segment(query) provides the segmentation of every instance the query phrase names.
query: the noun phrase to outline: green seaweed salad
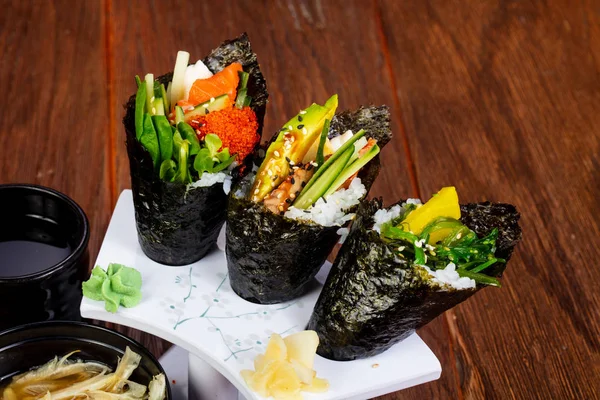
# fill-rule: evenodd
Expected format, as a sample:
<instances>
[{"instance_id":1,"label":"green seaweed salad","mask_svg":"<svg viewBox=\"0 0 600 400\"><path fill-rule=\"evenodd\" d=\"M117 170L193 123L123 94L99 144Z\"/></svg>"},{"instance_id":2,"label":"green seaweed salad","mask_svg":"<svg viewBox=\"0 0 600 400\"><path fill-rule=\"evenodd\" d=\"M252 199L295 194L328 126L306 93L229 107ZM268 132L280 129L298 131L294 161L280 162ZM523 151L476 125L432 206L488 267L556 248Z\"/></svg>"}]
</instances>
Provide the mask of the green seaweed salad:
<instances>
[{"instance_id":1,"label":"green seaweed salad","mask_svg":"<svg viewBox=\"0 0 600 400\"><path fill-rule=\"evenodd\" d=\"M151 74L146 74L144 82L136 75L137 90L135 105L135 128L136 138L149 153L160 178L165 181L187 184L201 178L204 173L217 173L225 170L235 162L242 163L245 156L249 154L260 139L256 115L250 107L252 99L247 92L249 73L244 71L240 63L234 62L213 75L200 60L194 65L188 66L189 56L187 52L180 51L177 56L172 81L167 83L167 88ZM198 79L189 80L189 76L194 76L195 72Z\"/></svg>"},{"instance_id":2,"label":"green seaweed salad","mask_svg":"<svg viewBox=\"0 0 600 400\"><path fill-rule=\"evenodd\" d=\"M391 244L399 257L408 259L416 264L425 266L434 271L446 268L452 262L459 276L473 279L478 284L501 287L499 280L485 273L498 263L506 263L504 259L495 257L498 229L494 228L486 236L479 238L475 232L463 224L460 220L461 215L457 192L454 187L444 187L423 205L413 201L402 206L395 206L388 210L380 210L375 217L375 229L379 230L382 239ZM393 217L386 222L378 223L388 217Z\"/></svg>"}]
</instances>

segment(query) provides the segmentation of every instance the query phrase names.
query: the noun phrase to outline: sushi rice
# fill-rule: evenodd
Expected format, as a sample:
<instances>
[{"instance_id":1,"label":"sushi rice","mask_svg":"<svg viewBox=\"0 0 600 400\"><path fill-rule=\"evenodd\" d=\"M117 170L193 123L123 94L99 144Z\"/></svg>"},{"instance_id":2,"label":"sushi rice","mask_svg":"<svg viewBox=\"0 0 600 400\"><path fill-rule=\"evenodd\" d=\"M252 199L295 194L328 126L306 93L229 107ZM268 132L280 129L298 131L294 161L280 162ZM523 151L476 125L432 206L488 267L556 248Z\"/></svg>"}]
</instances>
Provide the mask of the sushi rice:
<instances>
[{"instance_id":1,"label":"sushi rice","mask_svg":"<svg viewBox=\"0 0 600 400\"><path fill-rule=\"evenodd\" d=\"M304 210L292 206L285 212L285 217L298 220L305 220L312 221L323 226L341 226L354 218L355 213L347 213L344 211L358 204L362 198L366 195L367 190L359 178L355 178L347 189L341 189L324 198L319 198L314 205Z\"/></svg>"}]
</instances>

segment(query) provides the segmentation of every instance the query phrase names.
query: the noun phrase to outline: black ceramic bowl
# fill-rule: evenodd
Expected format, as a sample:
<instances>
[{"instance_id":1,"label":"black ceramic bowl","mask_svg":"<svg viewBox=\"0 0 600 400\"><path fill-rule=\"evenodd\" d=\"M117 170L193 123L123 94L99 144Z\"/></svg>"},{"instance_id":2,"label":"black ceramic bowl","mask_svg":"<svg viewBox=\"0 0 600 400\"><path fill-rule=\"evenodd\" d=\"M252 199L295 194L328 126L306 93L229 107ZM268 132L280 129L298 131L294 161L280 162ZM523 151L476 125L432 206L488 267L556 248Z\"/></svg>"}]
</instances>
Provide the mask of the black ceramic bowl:
<instances>
[{"instance_id":1,"label":"black ceramic bowl","mask_svg":"<svg viewBox=\"0 0 600 400\"><path fill-rule=\"evenodd\" d=\"M59 319L70 320L80 320L79 307L82 295L80 282L87 278L89 263L87 248L90 232L87 218L83 210L70 198L54 190L40 186L11 184L12 185L0 185L0 330L30 322Z\"/></svg>"},{"instance_id":2,"label":"black ceramic bowl","mask_svg":"<svg viewBox=\"0 0 600 400\"><path fill-rule=\"evenodd\" d=\"M131 380L147 386L154 376L161 373L166 374L154 356L139 343L119 333L106 328L80 322L52 321L29 324L10 329L0 333L0 387L4 386L13 375L24 372L32 368L43 364L56 356L64 355L76 350L80 350L76 357L80 359L100 362L110 366L114 370L117 364L117 359L123 355L127 346L142 357L140 364L131 376ZM169 384L167 384L167 400L172 398Z\"/></svg>"}]
</instances>

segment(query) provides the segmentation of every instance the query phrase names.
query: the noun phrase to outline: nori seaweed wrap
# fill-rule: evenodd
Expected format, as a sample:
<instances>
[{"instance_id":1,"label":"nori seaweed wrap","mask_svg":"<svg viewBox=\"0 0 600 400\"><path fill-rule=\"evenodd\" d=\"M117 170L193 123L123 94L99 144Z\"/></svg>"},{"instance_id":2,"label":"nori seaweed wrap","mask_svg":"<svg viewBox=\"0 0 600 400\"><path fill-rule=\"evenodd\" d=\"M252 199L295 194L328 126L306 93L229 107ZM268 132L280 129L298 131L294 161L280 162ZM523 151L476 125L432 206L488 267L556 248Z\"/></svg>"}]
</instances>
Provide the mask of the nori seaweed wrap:
<instances>
[{"instance_id":1,"label":"nori seaweed wrap","mask_svg":"<svg viewBox=\"0 0 600 400\"><path fill-rule=\"evenodd\" d=\"M382 209L382 199L375 199L361 205L348 237L340 250L314 309L307 328L317 331L320 339L318 354L327 358L340 361L364 358L379 354L409 336L417 329L425 325L447 310L464 301L486 286L478 281L474 287L458 289L436 281L428 271L414 262L410 257L399 256L394 244L385 240L373 229L376 211ZM498 230L494 256L507 262L522 234L518 222L520 216L513 205L486 203L460 205L461 216L459 220L481 238ZM500 277L507 263L496 263L485 272L490 276Z\"/></svg>"},{"instance_id":2,"label":"nori seaweed wrap","mask_svg":"<svg viewBox=\"0 0 600 400\"><path fill-rule=\"evenodd\" d=\"M207 186L193 186L191 175L179 180L166 168L163 172L163 164L175 164L171 159L159 165L154 155L140 138L136 118L136 95L132 95L125 107L126 112L123 122L127 137L126 141L129 160L137 230L140 245L145 254L153 260L166 265L183 265L192 263L204 257L214 246L226 216L227 195L223 189L232 182L227 180ZM240 74L240 84L235 105L249 106L256 118L257 127L255 131L257 146L260 141L268 96L266 83L259 66L256 54L252 51L249 39L245 33L238 37L225 42L201 61L211 74L216 74L234 63L240 63L246 76L243 91L239 89L244 75ZM247 172L254 150L249 156L238 160L238 167L223 171L230 175L234 182ZM158 78L155 87L161 83L163 88L174 81L174 73L168 73ZM193 119L187 127L192 136L197 136L203 144L197 120ZM193 145L198 143L198 139L183 136L189 146L190 156L194 154ZM188 159L181 162L187 164L185 170L193 171L197 164ZM177 131L182 123L176 122L171 128L174 135L180 135ZM202 110L202 116L208 115L215 98L211 97L207 111ZM174 145L172 158L176 159L177 149ZM233 155L222 164L232 162ZM239 99L242 91L245 98ZM221 150L217 156L225 154ZM192 113L197 112L191 106Z\"/></svg>"},{"instance_id":3,"label":"nori seaweed wrap","mask_svg":"<svg viewBox=\"0 0 600 400\"><path fill-rule=\"evenodd\" d=\"M231 286L237 294L248 301L264 304L282 303L298 297L306 291L308 284L321 267L339 239L339 225L325 226L307 219L289 218L284 212L266 208L265 203L254 201L251 195L257 192L255 177L260 174L260 170L255 174L249 175L232 189L229 200L226 234L226 253ZM322 135L327 134L328 140L339 137L348 131L358 132L362 129L382 147L391 139L391 134L388 108L384 106L378 107L362 107L357 110L340 112L333 117L329 126L324 127ZM367 191L366 196L379 171L381 165L377 154L358 174ZM269 150L278 138L277 133L270 142ZM346 211L350 213L356 209L357 205ZM300 114L300 123L307 121Z\"/></svg>"}]
</instances>

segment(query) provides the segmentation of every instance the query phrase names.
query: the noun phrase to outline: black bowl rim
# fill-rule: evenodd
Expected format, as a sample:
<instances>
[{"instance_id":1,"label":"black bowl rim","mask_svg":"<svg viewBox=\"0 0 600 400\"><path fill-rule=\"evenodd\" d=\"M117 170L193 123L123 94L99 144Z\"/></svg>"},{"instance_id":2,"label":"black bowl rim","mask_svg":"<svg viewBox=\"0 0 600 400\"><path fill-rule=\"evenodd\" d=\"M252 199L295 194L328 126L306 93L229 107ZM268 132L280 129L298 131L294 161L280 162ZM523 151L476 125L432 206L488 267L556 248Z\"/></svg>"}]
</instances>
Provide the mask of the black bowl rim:
<instances>
[{"instance_id":1,"label":"black bowl rim","mask_svg":"<svg viewBox=\"0 0 600 400\"><path fill-rule=\"evenodd\" d=\"M51 267L35 273L13 277L8 277L0 278L0 284L5 283L30 283L31 281L42 280L70 265L76 260L82 257L87 248L90 237L90 230L88 218L83 209L72 199L66 195L54 189L39 185L31 184L0 184L0 191L16 189L27 189L37 193L51 196L63 202L74 211L76 215L83 223L83 236L74 250L65 259Z\"/></svg>"},{"instance_id":2,"label":"black bowl rim","mask_svg":"<svg viewBox=\"0 0 600 400\"><path fill-rule=\"evenodd\" d=\"M125 340L136 346L136 350L142 352L141 356L149 358L152 363L156 365L161 373L164 374L166 381L166 400L172 399L171 389L167 374L162 366L155 356L144 346L134 339L128 336L109 328L89 323L76 321L44 321L38 322L29 323L10 328L0 332L0 337L15 332L33 330L42 327L63 327L67 328L77 326L105 332ZM65 334L67 338L70 334ZM73 337L77 337L76 335L72 335Z\"/></svg>"}]
</instances>

